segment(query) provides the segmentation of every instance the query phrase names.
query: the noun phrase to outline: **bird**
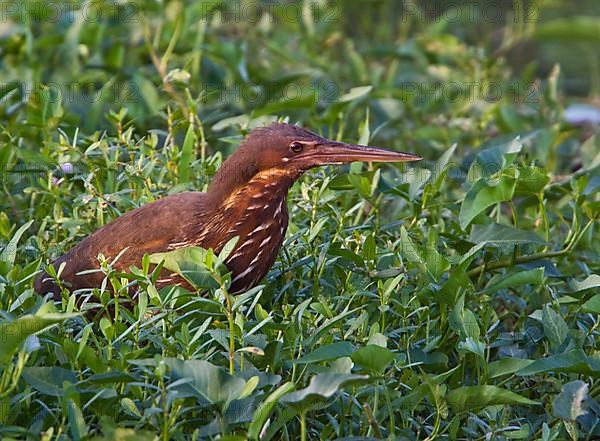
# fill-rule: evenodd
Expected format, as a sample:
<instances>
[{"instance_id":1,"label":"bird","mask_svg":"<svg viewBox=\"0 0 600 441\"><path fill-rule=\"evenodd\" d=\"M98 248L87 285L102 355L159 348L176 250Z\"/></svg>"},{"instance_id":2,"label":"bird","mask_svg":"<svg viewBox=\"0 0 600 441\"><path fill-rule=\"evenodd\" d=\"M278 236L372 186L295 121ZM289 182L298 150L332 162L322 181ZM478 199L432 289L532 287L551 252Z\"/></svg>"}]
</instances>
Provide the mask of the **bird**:
<instances>
[{"instance_id":1,"label":"bird","mask_svg":"<svg viewBox=\"0 0 600 441\"><path fill-rule=\"evenodd\" d=\"M417 155L376 147L346 143L328 139L294 124L276 122L250 131L233 154L220 166L205 192L190 191L174 194L144 205L120 216L95 231L66 253L51 263L57 271L64 264L62 271L59 275L60 284L44 270L34 281L34 290L41 295L52 293L55 300L61 300L61 285L72 291L84 289L100 288L105 275L99 271L88 271L99 268L99 254L116 261L111 265L118 271L125 271L133 265L139 266L144 254L164 253L185 247L196 246L218 252L233 238L239 238L225 262L231 276L230 292L235 295L244 292L260 283L273 264L283 243L288 223L287 194L294 182L305 172L314 167L355 162L400 162L421 160ZM182 277L163 268L156 282L156 288L173 285L189 288L188 282Z\"/></svg>"}]
</instances>

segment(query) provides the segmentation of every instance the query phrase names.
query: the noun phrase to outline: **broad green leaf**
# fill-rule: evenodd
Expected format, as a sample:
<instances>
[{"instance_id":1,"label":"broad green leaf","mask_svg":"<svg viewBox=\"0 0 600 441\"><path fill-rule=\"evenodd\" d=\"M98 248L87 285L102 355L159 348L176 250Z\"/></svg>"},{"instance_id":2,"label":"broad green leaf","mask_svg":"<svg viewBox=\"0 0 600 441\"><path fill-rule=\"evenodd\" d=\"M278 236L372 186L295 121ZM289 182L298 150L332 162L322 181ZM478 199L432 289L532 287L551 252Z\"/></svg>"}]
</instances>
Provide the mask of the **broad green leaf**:
<instances>
[{"instance_id":1,"label":"broad green leaf","mask_svg":"<svg viewBox=\"0 0 600 441\"><path fill-rule=\"evenodd\" d=\"M496 378L501 376L514 374L516 372L527 367L528 366L533 363L533 360L508 357L489 363L488 368L488 374L489 378Z\"/></svg>"},{"instance_id":2,"label":"broad green leaf","mask_svg":"<svg viewBox=\"0 0 600 441\"><path fill-rule=\"evenodd\" d=\"M401 236L400 234L402 249L402 255L409 261L417 265L421 270L426 271L426 268L422 257L417 248L414 244L404 226L402 226L400 230Z\"/></svg>"},{"instance_id":3,"label":"broad green leaf","mask_svg":"<svg viewBox=\"0 0 600 441\"><path fill-rule=\"evenodd\" d=\"M178 387L181 391L186 392L198 399L201 404L205 404L218 405L225 409L231 401L241 398L245 390L247 383L244 379L231 375L222 368L203 360L184 360L168 358L161 361L170 368L175 379L187 379L188 381L180 384Z\"/></svg>"},{"instance_id":4,"label":"broad green leaf","mask_svg":"<svg viewBox=\"0 0 600 441\"><path fill-rule=\"evenodd\" d=\"M305 364L314 363L336 359L342 357L349 357L352 353L354 349L352 345L348 342L344 341L342 342L337 342L321 346L307 354L294 361L297 364Z\"/></svg>"},{"instance_id":5,"label":"broad green leaf","mask_svg":"<svg viewBox=\"0 0 600 441\"><path fill-rule=\"evenodd\" d=\"M519 170L519 178L517 183L516 192L518 193L535 194L539 194L546 186L551 181L546 170L536 166L520 167Z\"/></svg>"},{"instance_id":6,"label":"broad green leaf","mask_svg":"<svg viewBox=\"0 0 600 441\"><path fill-rule=\"evenodd\" d=\"M580 282L576 281L572 281L573 292L577 292L589 289L600 287L600 275L594 274L590 274L587 278Z\"/></svg>"},{"instance_id":7,"label":"broad green leaf","mask_svg":"<svg viewBox=\"0 0 600 441\"><path fill-rule=\"evenodd\" d=\"M395 354L386 348L378 345L370 344L356 350L351 356L352 361L356 364L363 367L368 371L377 374L382 374L388 366L395 358Z\"/></svg>"},{"instance_id":8,"label":"broad green leaf","mask_svg":"<svg viewBox=\"0 0 600 441\"><path fill-rule=\"evenodd\" d=\"M582 305L582 312L587 312L591 313L600 314L600 294L597 294L591 298Z\"/></svg>"},{"instance_id":9,"label":"broad green leaf","mask_svg":"<svg viewBox=\"0 0 600 441\"><path fill-rule=\"evenodd\" d=\"M259 439L260 433L267 419L272 412L274 408L283 396L294 390L294 383L288 382L279 387L266 398L255 412L251 422L248 428L248 438L256 440Z\"/></svg>"},{"instance_id":10,"label":"broad green leaf","mask_svg":"<svg viewBox=\"0 0 600 441\"><path fill-rule=\"evenodd\" d=\"M478 340L480 335L480 329L475 315L469 310L464 308L464 295L458 301L448 317L448 321L450 328L457 332L463 339L470 337L474 340Z\"/></svg>"},{"instance_id":11,"label":"broad green leaf","mask_svg":"<svg viewBox=\"0 0 600 441\"><path fill-rule=\"evenodd\" d=\"M68 319L78 316L80 314L69 314L47 313L49 307L43 307L34 315L26 315L10 321L7 320L0 322L0 363L8 363L21 345L26 340L28 336L33 335L52 325L56 324Z\"/></svg>"},{"instance_id":12,"label":"broad green leaf","mask_svg":"<svg viewBox=\"0 0 600 441\"><path fill-rule=\"evenodd\" d=\"M192 246L179 249L165 253L155 253L150 256L150 263L158 264L164 260L163 267L180 275L190 282L194 286L199 289L216 288L219 286L211 274L205 263L209 251L199 247Z\"/></svg>"},{"instance_id":13,"label":"broad green leaf","mask_svg":"<svg viewBox=\"0 0 600 441\"><path fill-rule=\"evenodd\" d=\"M362 254L365 260L370 261L375 260L377 251L375 239L373 235L369 235L365 240L362 249Z\"/></svg>"},{"instance_id":14,"label":"broad green leaf","mask_svg":"<svg viewBox=\"0 0 600 441\"><path fill-rule=\"evenodd\" d=\"M63 387L64 381L75 385L77 382L77 376L73 371L58 367L35 366L37 367L26 367L23 371L23 377L32 388L43 394L59 397L63 395Z\"/></svg>"},{"instance_id":15,"label":"broad green leaf","mask_svg":"<svg viewBox=\"0 0 600 441\"><path fill-rule=\"evenodd\" d=\"M446 395L446 400L451 407L457 412L462 412L475 410L494 405L537 405L538 403L511 391L492 385L481 385L477 386L465 386L449 391Z\"/></svg>"},{"instance_id":16,"label":"broad green leaf","mask_svg":"<svg viewBox=\"0 0 600 441\"><path fill-rule=\"evenodd\" d=\"M127 397L123 397L120 402L121 407L126 413L137 418L141 418L142 414L140 413L138 408L135 403L132 399Z\"/></svg>"},{"instance_id":17,"label":"broad green leaf","mask_svg":"<svg viewBox=\"0 0 600 441\"><path fill-rule=\"evenodd\" d=\"M473 225L468 239L472 244L497 245L512 245L533 243L542 244L546 243L543 239L533 232L514 228L515 227L494 223L487 225Z\"/></svg>"},{"instance_id":18,"label":"broad green leaf","mask_svg":"<svg viewBox=\"0 0 600 441\"><path fill-rule=\"evenodd\" d=\"M562 317L562 316L557 313L547 304L543 307L542 320L544 332L552 347L557 348L562 344L568 335L569 330L568 326Z\"/></svg>"},{"instance_id":19,"label":"broad green leaf","mask_svg":"<svg viewBox=\"0 0 600 441\"><path fill-rule=\"evenodd\" d=\"M508 169L490 178L481 178L470 188L465 197L461 206L459 217L460 226L464 230L476 216L489 207L500 202L512 200L516 184L516 169Z\"/></svg>"},{"instance_id":20,"label":"broad green leaf","mask_svg":"<svg viewBox=\"0 0 600 441\"><path fill-rule=\"evenodd\" d=\"M289 393L281 398L280 401L293 408L299 413L303 413L312 407L321 405L331 398L341 389L345 386L368 381L369 377L365 375L325 373L313 376L310 381L309 386L303 389Z\"/></svg>"},{"instance_id":21,"label":"broad green leaf","mask_svg":"<svg viewBox=\"0 0 600 441\"><path fill-rule=\"evenodd\" d=\"M569 352L559 354L545 358L536 360L529 365L517 371L515 375L523 376L527 376L539 374L545 372L570 372L594 376L596 378L600 377L600 361L592 357L588 357L582 350L574 350Z\"/></svg>"},{"instance_id":22,"label":"broad green leaf","mask_svg":"<svg viewBox=\"0 0 600 441\"><path fill-rule=\"evenodd\" d=\"M541 285L544 281L544 268L540 267L532 270L523 271L519 271L506 276L501 277L500 280L486 287L482 292L489 293L494 293L503 289L516 287L526 285Z\"/></svg>"},{"instance_id":23,"label":"broad green leaf","mask_svg":"<svg viewBox=\"0 0 600 441\"><path fill-rule=\"evenodd\" d=\"M520 139L516 138L509 141L486 148L479 153L470 168L469 172L469 176L475 176L479 175L485 177L493 175L507 168L513 161L516 156L522 149L523 143Z\"/></svg>"},{"instance_id":24,"label":"broad green leaf","mask_svg":"<svg viewBox=\"0 0 600 441\"><path fill-rule=\"evenodd\" d=\"M580 380L576 380L563 385L561 392L553 401L553 415L558 418L568 421L575 421L580 416L585 415L584 403L587 398L588 390L588 385L584 382Z\"/></svg>"},{"instance_id":25,"label":"broad green leaf","mask_svg":"<svg viewBox=\"0 0 600 441\"><path fill-rule=\"evenodd\" d=\"M348 261L353 263L358 266L363 266L365 263L362 257L350 250L341 247L339 243L334 243L328 248L328 253L333 256L338 256Z\"/></svg>"},{"instance_id":26,"label":"broad green leaf","mask_svg":"<svg viewBox=\"0 0 600 441\"><path fill-rule=\"evenodd\" d=\"M485 350L486 346L478 340L471 337L467 337L466 339L458 344L459 351L472 353L472 354L476 355L483 360L485 360Z\"/></svg>"}]
</instances>

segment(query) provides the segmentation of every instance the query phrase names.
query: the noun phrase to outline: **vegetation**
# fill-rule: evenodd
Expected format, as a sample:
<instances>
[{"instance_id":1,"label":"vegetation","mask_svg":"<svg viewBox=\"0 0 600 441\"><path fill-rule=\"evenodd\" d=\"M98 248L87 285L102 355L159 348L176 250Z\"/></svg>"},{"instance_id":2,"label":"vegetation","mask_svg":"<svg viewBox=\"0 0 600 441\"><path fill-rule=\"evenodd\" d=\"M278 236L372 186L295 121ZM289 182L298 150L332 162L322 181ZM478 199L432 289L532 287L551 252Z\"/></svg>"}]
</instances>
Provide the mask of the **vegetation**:
<instances>
[{"instance_id":1,"label":"vegetation","mask_svg":"<svg viewBox=\"0 0 600 441\"><path fill-rule=\"evenodd\" d=\"M0 25L0 182L0 438L60 440L233 439L380 439L592 439L600 436L600 322L599 143L596 126L565 123L564 108L571 101L558 64L546 71L536 69L548 61L548 42L558 40L580 50L586 40L597 50L598 22L596 18L560 16L543 21L543 4L497 2L503 14L483 27L479 8L455 21L444 11L432 19L418 9L399 10L392 2L279 2L262 4L230 1L5 2ZM243 295L230 296L223 254L197 249L170 253L166 264L176 268L185 264L198 292L155 288L150 255L127 275L118 273L99 255L108 284L83 306L66 287L58 304L34 294L31 281L41 267L102 225L129 210L173 192L204 189L223 160L251 127L282 117L330 137L395 148L424 156L416 166L362 164L313 171L296 184L289 195L290 225L281 256L262 285ZM510 67L510 52L524 44L538 45L539 60L529 56L516 72ZM599 83L593 68L577 71L590 94ZM124 307L132 282L140 288L133 310Z\"/></svg>"}]
</instances>

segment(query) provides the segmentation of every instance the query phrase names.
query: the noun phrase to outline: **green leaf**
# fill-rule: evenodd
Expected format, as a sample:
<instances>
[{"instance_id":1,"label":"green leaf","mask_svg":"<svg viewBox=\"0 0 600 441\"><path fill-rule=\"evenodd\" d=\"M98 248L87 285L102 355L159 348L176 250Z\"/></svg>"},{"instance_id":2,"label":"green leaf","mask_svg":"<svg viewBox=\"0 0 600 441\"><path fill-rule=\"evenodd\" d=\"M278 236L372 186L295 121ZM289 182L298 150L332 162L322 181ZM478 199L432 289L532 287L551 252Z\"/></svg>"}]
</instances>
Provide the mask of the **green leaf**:
<instances>
[{"instance_id":1,"label":"green leaf","mask_svg":"<svg viewBox=\"0 0 600 441\"><path fill-rule=\"evenodd\" d=\"M575 281L572 282L573 292L577 292L589 289L600 287L600 275L595 274L591 274L581 282Z\"/></svg>"},{"instance_id":2,"label":"green leaf","mask_svg":"<svg viewBox=\"0 0 600 441\"><path fill-rule=\"evenodd\" d=\"M437 384L439 385L443 383L455 372L460 368L457 366L452 369L439 375L429 377L429 384L421 384L408 394L394 401L394 407L410 408L411 409L417 406L431 391L430 384Z\"/></svg>"},{"instance_id":3,"label":"green leaf","mask_svg":"<svg viewBox=\"0 0 600 441\"><path fill-rule=\"evenodd\" d=\"M352 384L368 381L369 377L365 375L349 374L325 373L327 374L319 374L312 377L308 387L288 394L282 397L280 401L293 408L300 414L304 413L312 407L321 405L334 396L342 387Z\"/></svg>"},{"instance_id":4,"label":"green leaf","mask_svg":"<svg viewBox=\"0 0 600 441\"><path fill-rule=\"evenodd\" d=\"M370 85L366 86L362 86L351 88L350 91L344 94L337 99L337 103L344 103L353 101L369 94L373 88L373 86Z\"/></svg>"},{"instance_id":5,"label":"green leaf","mask_svg":"<svg viewBox=\"0 0 600 441\"><path fill-rule=\"evenodd\" d=\"M402 248L402 255L409 261L415 264L424 272L426 272L426 267L423 259L417 248L414 244L403 225L400 230L401 235L400 236Z\"/></svg>"},{"instance_id":6,"label":"green leaf","mask_svg":"<svg viewBox=\"0 0 600 441\"><path fill-rule=\"evenodd\" d=\"M586 312L591 313L600 314L600 294L597 294L591 298L582 305L582 312Z\"/></svg>"},{"instance_id":7,"label":"green leaf","mask_svg":"<svg viewBox=\"0 0 600 441\"><path fill-rule=\"evenodd\" d=\"M60 118L63 116L64 112L62 104L62 93L59 87L54 87L42 86L40 93L40 101L42 109L42 121L44 125L55 126Z\"/></svg>"},{"instance_id":8,"label":"green leaf","mask_svg":"<svg viewBox=\"0 0 600 441\"><path fill-rule=\"evenodd\" d=\"M345 341L341 342L337 342L321 346L310 353L305 355L294 361L297 364L305 364L314 363L336 359L342 357L349 357L352 353L354 349L352 345L348 342Z\"/></svg>"},{"instance_id":9,"label":"green leaf","mask_svg":"<svg viewBox=\"0 0 600 441\"><path fill-rule=\"evenodd\" d=\"M541 359L536 360L529 365L517 371L515 375L524 376L536 375L545 372L570 372L600 377L600 361L592 357L588 357L582 350L574 350L568 352Z\"/></svg>"},{"instance_id":10,"label":"green leaf","mask_svg":"<svg viewBox=\"0 0 600 441\"><path fill-rule=\"evenodd\" d=\"M552 347L557 348L562 344L568 335L569 330L568 326L562 317L562 316L557 313L547 304L543 307L542 317L542 321L544 329L544 332Z\"/></svg>"},{"instance_id":11,"label":"green leaf","mask_svg":"<svg viewBox=\"0 0 600 441\"><path fill-rule=\"evenodd\" d=\"M179 249L165 253L155 253L150 256L150 263L158 264L164 260L163 267L180 275L190 282L192 285L198 289L216 288L220 285L214 279L211 273L205 264L209 251L199 247L192 246Z\"/></svg>"},{"instance_id":12,"label":"green leaf","mask_svg":"<svg viewBox=\"0 0 600 441\"><path fill-rule=\"evenodd\" d=\"M272 412L275 406L283 396L294 390L294 384L291 382L287 382L279 387L264 400L255 412L248 428L248 438L258 440L262 429L269 416Z\"/></svg>"},{"instance_id":13,"label":"green leaf","mask_svg":"<svg viewBox=\"0 0 600 441\"><path fill-rule=\"evenodd\" d=\"M77 382L77 376L73 371L58 367L53 367L38 366L34 367L27 367L23 369L23 377L32 388L43 394L59 397L63 395L63 389L64 381L75 385Z\"/></svg>"},{"instance_id":14,"label":"green leaf","mask_svg":"<svg viewBox=\"0 0 600 441\"><path fill-rule=\"evenodd\" d=\"M510 226L494 223L483 226L474 224L468 239L472 244L497 245L511 245L535 243L538 244L547 244L543 239L533 232L514 228Z\"/></svg>"},{"instance_id":15,"label":"green leaf","mask_svg":"<svg viewBox=\"0 0 600 441\"><path fill-rule=\"evenodd\" d=\"M17 248L18 243L21 237L24 233L32 224L34 220L30 220L30 221L20 227L15 233L12 238L0 254L0 262L7 263L10 267L14 264L16 256Z\"/></svg>"},{"instance_id":16,"label":"green leaf","mask_svg":"<svg viewBox=\"0 0 600 441\"><path fill-rule=\"evenodd\" d=\"M491 284L481 291L483 293L494 293L503 289L516 287L526 285L541 285L544 281L544 268L540 267L532 270L520 271L510 274L510 275L501 277L499 281Z\"/></svg>"},{"instance_id":17,"label":"green leaf","mask_svg":"<svg viewBox=\"0 0 600 441\"><path fill-rule=\"evenodd\" d=\"M133 75L132 80L128 85L129 98L128 109L131 113L133 117L143 119L155 115L159 111L161 104L160 97L156 88L152 82L141 74L137 73Z\"/></svg>"},{"instance_id":18,"label":"green leaf","mask_svg":"<svg viewBox=\"0 0 600 441\"><path fill-rule=\"evenodd\" d=\"M127 397L125 397L121 399L120 404L122 409L128 414L137 418L141 418L142 416L133 400Z\"/></svg>"},{"instance_id":19,"label":"green leaf","mask_svg":"<svg viewBox=\"0 0 600 441\"><path fill-rule=\"evenodd\" d=\"M179 160L179 182L188 182L190 177L191 164L193 160L197 138L195 133L193 124L189 124L184 140Z\"/></svg>"},{"instance_id":20,"label":"green leaf","mask_svg":"<svg viewBox=\"0 0 600 441\"><path fill-rule=\"evenodd\" d=\"M556 39L562 41L585 41L596 42L600 41L600 19L595 17L581 16L556 19L548 21L537 26L534 34L537 38L546 39Z\"/></svg>"},{"instance_id":21,"label":"green leaf","mask_svg":"<svg viewBox=\"0 0 600 441\"><path fill-rule=\"evenodd\" d=\"M475 410L494 405L537 405L538 403L511 391L492 385L481 385L477 386L465 386L452 390L446 394L446 400L451 407L457 412L462 412Z\"/></svg>"},{"instance_id":22,"label":"green leaf","mask_svg":"<svg viewBox=\"0 0 600 441\"><path fill-rule=\"evenodd\" d=\"M395 358L395 354L388 349L379 345L369 344L355 351L351 356L352 361L358 365L375 374L382 374L388 366Z\"/></svg>"},{"instance_id":23,"label":"green leaf","mask_svg":"<svg viewBox=\"0 0 600 441\"><path fill-rule=\"evenodd\" d=\"M413 167L410 173L403 174L396 179L400 184L395 187L395 193L402 194L405 192L399 187L408 184L408 194L410 199L413 200L417 199L421 190L430 179L432 174L430 170L425 168Z\"/></svg>"},{"instance_id":24,"label":"green leaf","mask_svg":"<svg viewBox=\"0 0 600 441\"><path fill-rule=\"evenodd\" d=\"M357 312L360 308L356 308L351 310L343 312L327 320L318 328L315 331L311 336L307 337L303 344L306 346L311 346L319 340L324 333L328 332L331 328L335 326L341 321Z\"/></svg>"},{"instance_id":25,"label":"green leaf","mask_svg":"<svg viewBox=\"0 0 600 441\"><path fill-rule=\"evenodd\" d=\"M476 355L483 360L485 360L485 350L486 346L478 340L471 337L467 337L466 339L458 344L459 351L464 352L468 352Z\"/></svg>"},{"instance_id":26,"label":"green leaf","mask_svg":"<svg viewBox=\"0 0 600 441\"><path fill-rule=\"evenodd\" d=\"M523 142L518 138L489 147L487 147L479 153L469 169L469 176L475 176L480 175L485 177L493 175L505 169L511 164L518 153L522 150Z\"/></svg>"},{"instance_id":27,"label":"green leaf","mask_svg":"<svg viewBox=\"0 0 600 441\"><path fill-rule=\"evenodd\" d=\"M452 311L448 317L448 321L450 328L457 332L463 340L470 336L474 340L478 340L480 335L480 329L475 315L469 310L464 308L464 295L457 302Z\"/></svg>"},{"instance_id":28,"label":"green leaf","mask_svg":"<svg viewBox=\"0 0 600 441\"><path fill-rule=\"evenodd\" d=\"M68 399L66 403L67 407L67 414L69 425L69 430L74 441L78 441L85 438L89 430L88 426L86 425L84 417L82 411L74 400Z\"/></svg>"},{"instance_id":29,"label":"green leaf","mask_svg":"<svg viewBox=\"0 0 600 441\"><path fill-rule=\"evenodd\" d=\"M516 372L527 367L528 366L533 363L533 360L508 357L490 363L488 366L488 378L494 378L501 377L501 376L514 374Z\"/></svg>"},{"instance_id":30,"label":"green leaf","mask_svg":"<svg viewBox=\"0 0 600 441\"><path fill-rule=\"evenodd\" d=\"M563 385L560 393L553 401L553 415L558 418L568 421L575 421L580 416L584 415L586 412L584 409L584 403L587 398L588 390L588 385L584 382L580 380L576 380Z\"/></svg>"},{"instance_id":31,"label":"green leaf","mask_svg":"<svg viewBox=\"0 0 600 441\"><path fill-rule=\"evenodd\" d=\"M449 161L454 158L455 152L458 144L454 144L442 154L435 165L432 170L430 182L434 187L435 189L439 189L441 185L443 179L447 171L449 164L453 164Z\"/></svg>"},{"instance_id":32,"label":"green leaf","mask_svg":"<svg viewBox=\"0 0 600 441\"><path fill-rule=\"evenodd\" d=\"M551 181L546 170L535 166L519 167L519 177L516 190L517 193L534 194L539 194L546 186Z\"/></svg>"},{"instance_id":33,"label":"green leaf","mask_svg":"<svg viewBox=\"0 0 600 441\"><path fill-rule=\"evenodd\" d=\"M28 315L22 316L14 320L0 322L0 363L9 363L12 357L28 336L33 335L52 325L59 323L70 318L76 317L80 314L68 314L48 313L46 312L51 305L41 307L35 315Z\"/></svg>"},{"instance_id":34,"label":"green leaf","mask_svg":"<svg viewBox=\"0 0 600 441\"><path fill-rule=\"evenodd\" d=\"M244 379L231 375L222 368L203 360L183 360L171 358L166 358L162 362L171 369L174 379L186 379L189 381L180 384L177 388L182 391L196 397L201 404L219 405L222 409L226 409L231 401L241 398L247 387L247 383Z\"/></svg>"},{"instance_id":35,"label":"green leaf","mask_svg":"<svg viewBox=\"0 0 600 441\"><path fill-rule=\"evenodd\" d=\"M511 200L515 191L516 183L516 169L508 169L492 178L481 178L469 189L462 203L459 215L459 222L462 229L466 228L476 216L489 207L500 202Z\"/></svg>"},{"instance_id":36,"label":"green leaf","mask_svg":"<svg viewBox=\"0 0 600 441\"><path fill-rule=\"evenodd\" d=\"M365 239L362 250L362 255L366 261L374 261L376 257L376 244L374 236L371 234Z\"/></svg>"}]
</instances>

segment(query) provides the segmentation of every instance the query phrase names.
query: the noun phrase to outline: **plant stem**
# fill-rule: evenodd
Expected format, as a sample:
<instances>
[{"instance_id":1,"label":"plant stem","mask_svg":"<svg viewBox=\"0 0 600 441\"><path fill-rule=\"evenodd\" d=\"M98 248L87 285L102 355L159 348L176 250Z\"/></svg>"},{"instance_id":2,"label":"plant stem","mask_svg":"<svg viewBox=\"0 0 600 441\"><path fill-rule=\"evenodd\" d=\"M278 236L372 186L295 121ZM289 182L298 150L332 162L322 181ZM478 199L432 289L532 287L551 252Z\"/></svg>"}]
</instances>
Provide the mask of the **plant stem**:
<instances>
[{"instance_id":1,"label":"plant stem","mask_svg":"<svg viewBox=\"0 0 600 441\"><path fill-rule=\"evenodd\" d=\"M233 307L232 302L230 296L225 289L223 291L226 299L227 305L227 312L229 331L229 372L232 376L234 373L234 368L235 346L235 338L234 325L235 327L233 312Z\"/></svg>"},{"instance_id":2,"label":"plant stem","mask_svg":"<svg viewBox=\"0 0 600 441\"><path fill-rule=\"evenodd\" d=\"M522 256L514 258L502 260L488 264L482 264L466 272L468 276L473 277L484 271L489 271L519 264L526 263L546 258L558 257L568 253L569 249L564 249L559 251L542 253L538 253L526 256Z\"/></svg>"},{"instance_id":3,"label":"plant stem","mask_svg":"<svg viewBox=\"0 0 600 441\"><path fill-rule=\"evenodd\" d=\"M306 441L307 437L306 430L306 423L305 412L302 412L300 415L300 421L301 437L301 441Z\"/></svg>"},{"instance_id":4,"label":"plant stem","mask_svg":"<svg viewBox=\"0 0 600 441\"><path fill-rule=\"evenodd\" d=\"M526 256L515 257L511 259L502 260L489 264L482 264L468 271L467 274L469 277L473 277L487 270L492 270L512 266L518 264L526 263L546 258L558 257L567 254L572 251L579 241L584 235L589 227L596 221L596 217L593 217L581 230L575 229L573 234L567 241L566 247L559 251L537 253Z\"/></svg>"}]
</instances>

